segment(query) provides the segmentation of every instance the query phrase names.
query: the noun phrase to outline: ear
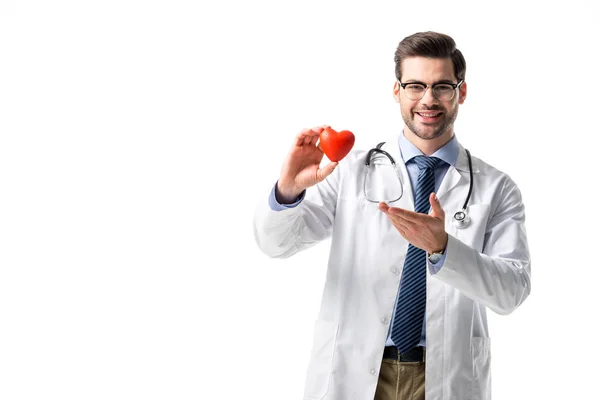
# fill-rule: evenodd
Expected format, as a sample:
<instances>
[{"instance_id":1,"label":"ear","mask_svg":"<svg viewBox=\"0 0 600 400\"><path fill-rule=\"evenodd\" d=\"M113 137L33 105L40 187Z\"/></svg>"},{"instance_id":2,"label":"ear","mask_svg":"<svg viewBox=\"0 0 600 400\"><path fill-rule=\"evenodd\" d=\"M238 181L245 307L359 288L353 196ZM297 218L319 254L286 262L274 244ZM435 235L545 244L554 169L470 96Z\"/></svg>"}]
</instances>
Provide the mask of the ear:
<instances>
[{"instance_id":1,"label":"ear","mask_svg":"<svg viewBox=\"0 0 600 400\"><path fill-rule=\"evenodd\" d=\"M393 96L394 98L397 103L400 103L400 99L399 94L400 87L398 81L395 81L393 88Z\"/></svg>"},{"instance_id":2,"label":"ear","mask_svg":"<svg viewBox=\"0 0 600 400\"><path fill-rule=\"evenodd\" d=\"M459 89L459 104L463 104L466 98L467 94L467 83L465 82L463 82Z\"/></svg>"}]
</instances>

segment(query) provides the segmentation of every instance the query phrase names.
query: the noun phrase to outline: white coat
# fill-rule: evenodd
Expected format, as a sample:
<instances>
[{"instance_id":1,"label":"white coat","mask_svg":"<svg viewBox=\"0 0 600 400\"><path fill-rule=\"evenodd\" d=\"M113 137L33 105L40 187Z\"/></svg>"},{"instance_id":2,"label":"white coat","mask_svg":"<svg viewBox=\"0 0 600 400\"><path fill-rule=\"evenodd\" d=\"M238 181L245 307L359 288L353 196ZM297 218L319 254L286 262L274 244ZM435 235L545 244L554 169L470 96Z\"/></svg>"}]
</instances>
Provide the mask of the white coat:
<instances>
[{"instance_id":1,"label":"white coat","mask_svg":"<svg viewBox=\"0 0 600 400\"><path fill-rule=\"evenodd\" d=\"M306 197L298 207L281 211L271 211L266 198L257 208L254 221L255 238L260 249L270 257L286 258L327 238L331 238L330 256L319 315L314 328L314 344L307 373L304 400L373 400L381 362L408 244L376 204L366 201L363 192L366 151L355 150L343 159L327 179L307 190ZM520 191L509 176L473 156L473 189L467 210L472 222L461 230L451 223L454 213L462 208L469 189L469 166L464 148L460 145L456 167L450 166L436 194L445 213L445 229L449 235L443 267L435 275L429 269L427 279L426 336L426 400L491 399L490 344L486 313L487 308L503 315L512 313L530 294L530 259L526 235L524 207ZM394 157L402 171L404 194L400 200L389 205L415 211L410 180L395 136L382 147Z\"/></svg>"}]
</instances>

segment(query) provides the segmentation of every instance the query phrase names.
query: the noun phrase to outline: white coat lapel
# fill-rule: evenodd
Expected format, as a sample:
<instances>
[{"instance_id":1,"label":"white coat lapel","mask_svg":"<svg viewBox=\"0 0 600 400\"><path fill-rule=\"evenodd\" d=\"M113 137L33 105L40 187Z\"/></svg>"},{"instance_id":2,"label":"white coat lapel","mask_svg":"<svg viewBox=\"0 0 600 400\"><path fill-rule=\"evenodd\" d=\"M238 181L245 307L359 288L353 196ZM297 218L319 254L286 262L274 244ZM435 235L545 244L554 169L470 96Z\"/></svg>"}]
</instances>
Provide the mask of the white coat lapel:
<instances>
[{"instance_id":1,"label":"white coat lapel","mask_svg":"<svg viewBox=\"0 0 600 400\"><path fill-rule=\"evenodd\" d=\"M468 185L470 180L468 158L464 148L459 142L459 151L457 160L455 166L449 166L446 174L443 179L437 192L437 195L441 203L444 197L455 188L456 188L459 183L462 185ZM478 173L479 171L475 164L473 164L473 174Z\"/></svg>"}]
</instances>

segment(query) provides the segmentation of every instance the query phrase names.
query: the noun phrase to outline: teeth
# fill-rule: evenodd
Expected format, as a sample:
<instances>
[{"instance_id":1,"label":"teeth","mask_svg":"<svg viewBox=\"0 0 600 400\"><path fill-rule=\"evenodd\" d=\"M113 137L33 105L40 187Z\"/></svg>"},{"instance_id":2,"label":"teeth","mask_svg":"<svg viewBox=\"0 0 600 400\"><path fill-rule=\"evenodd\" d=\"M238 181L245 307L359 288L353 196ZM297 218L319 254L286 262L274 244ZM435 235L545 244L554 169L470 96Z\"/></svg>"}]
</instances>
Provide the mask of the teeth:
<instances>
[{"instance_id":1,"label":"teeth","mask_svg":"<svg viewBox=\"0 0 600 400\"><path fill-rule=\"evenodd\" d=\"M440 114L438 113L429 114L423 113L417 113L425 117L434 117Z\"/></svg>"}]
</instances>

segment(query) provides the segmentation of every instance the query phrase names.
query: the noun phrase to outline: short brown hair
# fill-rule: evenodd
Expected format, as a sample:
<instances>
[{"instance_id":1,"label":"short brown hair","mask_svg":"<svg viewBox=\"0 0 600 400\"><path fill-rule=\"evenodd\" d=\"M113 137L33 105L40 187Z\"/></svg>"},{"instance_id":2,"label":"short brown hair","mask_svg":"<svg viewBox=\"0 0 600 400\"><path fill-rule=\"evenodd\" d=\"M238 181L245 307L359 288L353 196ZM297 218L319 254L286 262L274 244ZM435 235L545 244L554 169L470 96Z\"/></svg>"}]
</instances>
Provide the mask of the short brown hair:
<instances>
[{"instance_id":1,"label":"short brown hair","mask_svg":"<svg viewBox=\"0 0 600 400\"><path fill-rule=\"evenodd\" d=\"M396 79L401 80L401 61L407 58L418 56L432 58L450 58L452 61L456 78L460 81L465 79L466 67L466 62L461 52L456 47L455 41L449 36L441 33L433 32L424 32L416 33L403 39L399 44L396 50L394 58Z\"/></svg>"}]
</instances>

